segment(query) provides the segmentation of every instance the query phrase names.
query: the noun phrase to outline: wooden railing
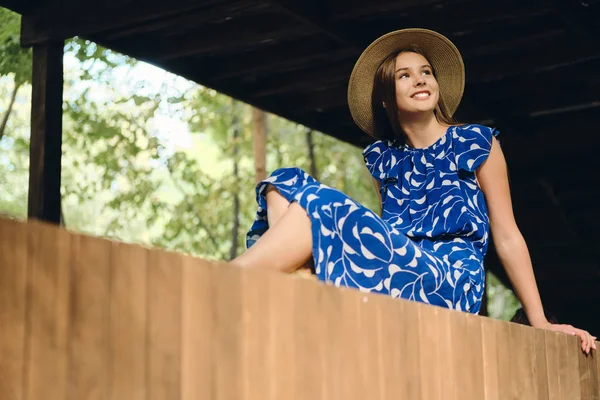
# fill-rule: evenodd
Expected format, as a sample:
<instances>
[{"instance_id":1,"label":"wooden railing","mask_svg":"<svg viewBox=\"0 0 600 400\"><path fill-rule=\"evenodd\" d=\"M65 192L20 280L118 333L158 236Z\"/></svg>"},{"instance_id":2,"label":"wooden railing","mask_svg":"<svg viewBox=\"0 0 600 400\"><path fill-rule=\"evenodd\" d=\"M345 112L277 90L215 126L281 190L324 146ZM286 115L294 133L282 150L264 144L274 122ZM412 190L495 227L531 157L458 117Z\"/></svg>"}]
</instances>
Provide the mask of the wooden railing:
<instances>
[{"instance_id":1,"label":"wooden railing","mask_svg":"<svg viewBox=\"0 0 600 400\"><path fill-rule=\"evenodd\" d=\"M182 255L79 235L36 222L23 223L0 218L0 400L34 400L241 399L274 400L301 399L461 399L599 399L599 369L597 353L586 356L580 351L577 338L496 320L332 286L273 272L247 271Z\"/></svg>"}]
</instances>

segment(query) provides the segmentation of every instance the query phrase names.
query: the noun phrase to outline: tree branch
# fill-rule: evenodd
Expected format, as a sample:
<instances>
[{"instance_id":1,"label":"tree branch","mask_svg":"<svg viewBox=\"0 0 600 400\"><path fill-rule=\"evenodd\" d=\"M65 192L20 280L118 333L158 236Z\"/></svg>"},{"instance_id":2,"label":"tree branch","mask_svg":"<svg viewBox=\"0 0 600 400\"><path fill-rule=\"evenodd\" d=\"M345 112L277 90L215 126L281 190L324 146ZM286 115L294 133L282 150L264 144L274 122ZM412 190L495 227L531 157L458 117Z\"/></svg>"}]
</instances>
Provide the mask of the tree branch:
<instances>
[{"instance_id":1,"label":"tree branch","mask_svg":"<svg viewBox=\"0 0 600 400\"><path fill-rule=\"evenodd\" d=\"M3 140L2 139L5 134L5 129L7 125L8 120L12 112L16 98L18 90L22 85L22 83L19 83L15 82L15 85L11 94L9 105L4 115L0 124L0 140Z\"/></svg>"}]
</instances>

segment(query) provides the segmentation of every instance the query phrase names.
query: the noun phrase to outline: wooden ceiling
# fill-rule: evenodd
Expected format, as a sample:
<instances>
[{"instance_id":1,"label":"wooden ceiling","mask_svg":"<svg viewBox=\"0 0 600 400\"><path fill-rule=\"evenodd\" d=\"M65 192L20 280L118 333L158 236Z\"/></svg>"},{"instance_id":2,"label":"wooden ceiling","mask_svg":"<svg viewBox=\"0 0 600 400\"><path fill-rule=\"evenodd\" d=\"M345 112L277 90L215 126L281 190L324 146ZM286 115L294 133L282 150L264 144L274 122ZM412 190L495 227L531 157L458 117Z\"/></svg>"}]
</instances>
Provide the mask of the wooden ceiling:
<instances>
[{"instance_id":1,"label":"wooden ceiling","mask_svg":"<svg viewBox=\"0 0 600 400\"><path fill-rule=\"evenodd\" d=\"M546 0L487 2L471 0L300 0L170 0L101 0L91 3L78 0L0 0L0 4L23 14L22 43L27 46L79 36L160 67L258 107L364 148L372 140L353 125L346 102L346 84L355 61L369 42L389 31L409 27L422 27L436 30L453 40L465 58L467 82L465 96L457 114L458 120L495 126L501 130L501 140L509 166L516 218L530 249L545 305L563 320L600 333L600 246L596 245L600 223L600 162L596 154L600 145L600 29L600 0ZM492 249L487 265L507 282Z\"/></svg>"}]
</instances>

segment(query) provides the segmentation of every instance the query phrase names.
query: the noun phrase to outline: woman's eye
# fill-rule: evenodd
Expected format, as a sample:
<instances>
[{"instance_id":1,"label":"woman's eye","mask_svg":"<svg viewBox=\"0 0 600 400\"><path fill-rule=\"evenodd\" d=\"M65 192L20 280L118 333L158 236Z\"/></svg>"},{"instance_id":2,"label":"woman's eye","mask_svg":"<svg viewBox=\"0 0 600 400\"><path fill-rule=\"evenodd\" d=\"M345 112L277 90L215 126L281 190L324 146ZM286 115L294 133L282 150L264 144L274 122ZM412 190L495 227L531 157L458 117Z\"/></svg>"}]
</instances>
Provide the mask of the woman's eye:
<instances>
[{"instance_id":1,"label":"woman's eye","mask_svg":"<svg viewBox=\"0 0 600 400\"><path fill-rule=\"evenodd\" d=\"M425 75L430 75L431 73L432 72L428 70L424 70L423 73Z\"/></svg>"},{"instance_id":2,"label":"woman's eye","mask_svg":"<svg viewBox=\"0 0 600 400\"><path fill-rule=\"evenodd\" d=\"M399 79L406 78L408 77L408 74L404 73L405 74L401 74L399 77Z\"/></svg>"}]
</instances>

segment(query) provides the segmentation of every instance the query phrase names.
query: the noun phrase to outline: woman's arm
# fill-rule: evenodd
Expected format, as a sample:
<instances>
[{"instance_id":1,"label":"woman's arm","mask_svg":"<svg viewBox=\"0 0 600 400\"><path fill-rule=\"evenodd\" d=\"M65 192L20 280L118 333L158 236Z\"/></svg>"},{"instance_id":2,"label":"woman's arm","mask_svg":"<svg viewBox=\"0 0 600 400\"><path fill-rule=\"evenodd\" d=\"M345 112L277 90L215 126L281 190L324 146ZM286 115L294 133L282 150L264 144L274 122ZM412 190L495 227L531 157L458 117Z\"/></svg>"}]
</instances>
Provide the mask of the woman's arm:
<instances>
[{"instance_id":1,"label":"woman's arm","mask_svg":"<svg viewBox=\"0 0 600 400\"><path fill-rule=\"evenodd\" d=\"M493 138L492 147L488 158L479 168L476 173L479 184L485 196L489 215L491 233L493 237L496 251L532 326L578 335L581 339L583 350L589 353L590 347L595 348L595 343L590 334L585 331L574 328L569 325L553 325L548 322L545 316L536 282L528 249L524 239L515 221L512 206L506 163L501 149L497 140Z\"/></svg>"}]
</instances>

